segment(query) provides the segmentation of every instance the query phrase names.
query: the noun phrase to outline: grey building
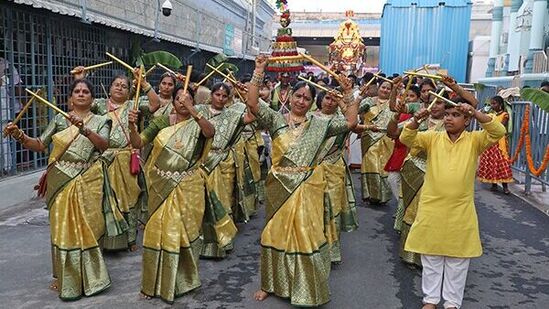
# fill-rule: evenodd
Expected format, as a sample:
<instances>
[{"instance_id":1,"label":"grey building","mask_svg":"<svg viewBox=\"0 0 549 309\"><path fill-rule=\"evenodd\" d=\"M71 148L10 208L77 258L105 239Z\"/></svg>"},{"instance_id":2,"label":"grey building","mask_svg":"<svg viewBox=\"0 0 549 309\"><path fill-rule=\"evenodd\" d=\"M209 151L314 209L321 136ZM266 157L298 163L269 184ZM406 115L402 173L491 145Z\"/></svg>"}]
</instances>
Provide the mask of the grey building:
<instances>
[{"instance_id":1,"label":"grey building","mask_svg":"<svg viewBox=\"0 0 549 309\"><path fill-rule=\"evenodd\" d=\"M72 79L70 71L74 66L95 64L107 60L105 52L109 52L129 62L137 50L149 51L164 50L174 54L185 64L193 64L195 69L202 70L206 62L215 55L223 52L231 57L231 61L241 68L240 75L253 71L253 56L260 50L267 50L271 42L273 7L267 0L131 0L116 1L104 0L17 0L0 2L0 118L3 128L10 119L14 119L20 108L29 99L23 88L43 89L49 100L64 108L67 100L68 85ZM47 155L32 153L23 149L11 139L0 136L0 178L41 168L47 164ZM53 113L39 104L33 104L19 124L30 136L38 136L51 118ZM89 77L96 87L96 93L105 95L102 86L107 87L114 73L125 73L124 69L117 64L93 72ZM161 9L168 1L172 7L170 16L164 16ZM150 79L151 84L156 84L158 77L162 72L158 70Z\"/></svg>"}]
</instances>

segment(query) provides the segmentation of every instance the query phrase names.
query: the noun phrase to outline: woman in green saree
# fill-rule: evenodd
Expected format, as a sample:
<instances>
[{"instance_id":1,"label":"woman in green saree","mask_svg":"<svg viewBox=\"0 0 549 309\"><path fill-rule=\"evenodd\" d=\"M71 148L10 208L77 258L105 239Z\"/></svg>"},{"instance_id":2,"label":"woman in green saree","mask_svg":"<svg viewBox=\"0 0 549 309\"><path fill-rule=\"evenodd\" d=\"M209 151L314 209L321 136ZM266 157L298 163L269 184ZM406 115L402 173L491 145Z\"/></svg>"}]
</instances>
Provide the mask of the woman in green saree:
<instances>
[{"instance_id":1,"label":"woman in green saree","mask_svg":"<svg viewBox=\"0 0 549 309\"><path fill-rule=\"evenodd\" d=\"M144 232L143 247L143 268L141 294L145 298L158 297L169 303L173 303L174 299L200 286L200 279L198 273L198 259L202 244L200 231L206 207L205 186L205 176L200 167L206 153L209 141L213 136L215 131L213 126L204 116L204 106L193 107L193 95L190 89L185 92L183 88L176 88L173 105L175 113L155 118L140 135L137 130L138 112L131 109L128 116L131 143L134 148L138 149L149 143L153 143L153 149L145 167L145 175L147 180L149 216Z\"/></svg>"},{"instance_id":2,"label":"woman in green saree","mask_svg":"<svg viewBox=\"0 0 549 309\"><path fill-rule=\"evenodd\" d=\"M117 75L111 81L107 98L96 98L93 103L91 109L93 113L107 116L112 121L112 125L108 148L102 155L108 165L108 176L113 195L117 202L118 207L128 224L128 229L123 234L112 237L105 237L101 243L104 250L124 250L137 251L136 245L138 220L144 221L142 213L147 213L141 209L146 201L144 191L144 180L143 173L132 174L130 170L130 161L133 152L140 151L131 147L129 139L128 112L134 108L134 101L130 99L130 80L124 75ZM144 92L150 100L140 100L138 108L145 115L153 113L161 107L161 102L147 81L143 78L142 83ZM73 70L80 73L74 77L80 77L85 75L84 67L78 67ZM173 90L173 86L167 79L161 82L161 86L165 84ZM135 68L133 73L135 78L140 75L140 68Z\"/></svg>"},{"instance_id":3,"label":"woman in green saree","mask_svg":"<svg viewBox=\"0 0 549 309\"><path fill-rule=\"evenodd\" d=\"M368 200L373 204L383 204L390 200L391 196L390 186L387 180L387 173L383 170L392 152L394 142L390 138L386 136L386 127L393 114L390 110L388 103L392 85L389 81L383 81L379 88L377 97L364 99L360 107L360 112L365 123L357 126L355 133L361 133L362 158L361 173L362 200Z\"/></svg>"},{"instance_id":4,"label":"woman in green saree","mask_svg":"<svg viewBox=\"0 0 549 309\"><path fill-rule=\"evenodd\" d=\"M345 133L339 135L330 137L326 142L320 156L322 158L319 168L323 169L326 182L326 191L328 199L325 200L327 212L325 220L325 231L327 240L330 245L331 259L332 263L341 263L340 236L340 231L350 232L358 229L358 220L356 212L356 202L354 190L350 173L344 158L344 153L349 134ZM323 91L317 97L317 113L318 117L332 118L336 117L341 118L346 108L342 100L330 92Z\"/></svg>"},{"instance_id":5,"label":"woman in green saree","mask_svg":"<svg viewBox=\"0 0 549 309\"><path fill-rule=\"evenodd\" d=\"M232 210L237 201L235 192L236 184L235 146L241 138L241 134L245 126L255 120L250 114L246 113L246 105L238 101L234 102L230 107L226 107L230 93L230 87L223 83L217 83L212 87L211 96L211 103L204 112L204 116L214 125L216 132L210 149L202 167L207 174L207 188L208 200L216 215L215 217L207 216L203 226L204 244L201 256L207 258L225 258L228 251L232 249L232 242L236 234L237 229L234 223Z\"/></svg>"},{"instance_id":6,"label":"woman in green saree","mask_svg":"<svg viewBox=\"0 0 549 309\"><path fill-rule=\"evenodd\" d=\"M100 159L100 153L108 148L108 140L112 123L107 117L96 115L91 112L91 107L94 96L90 81L80 79L73 82L69 87L70 101L73 107L68 120L58 113L39 138L30 138L13 124L7 126L6 131L28 149L39 152L47 151L49 145L54 144L50 154L47 175L46 200L49 212L52 250L52 266L54 280L50 287L59 292L59 297L63 300L78 300L82 295L89 296L99 293L110 286L111 282L100 247L100 239L106 234L115 235L121 233L124 219L105 193L108 189L106 169Z\"/></svg>"},{"instance_id":7,"label":"woman in green saree","mask_svg":"<svg viewBox=\"0 0 549 309\"><path fill-rule=\"evenodd\" d=\"M267 104L259 101L259 86L263 80L264 70L268 59L264 54L256 57L256 66L250 87L247 104L250 112L256 116L259 124L267 128L272 136L272 156L273 164L266 181L266 207L267 221L261 236L261 288L254 296L256 300L263 301L270 292L280 297L289 298L292 305L303 306L319 306L329 301L328 279L331 266L330 249L324 231L324 220L325 216L324 197L325 187L323 169L317 167L320 162L319 153L328 137L346 133L357 125L357 104L353 104L352 85L346 77L341 75L339 79L345 93L344 100L349 105L344 118L323 118L308 113L316 91L303 82L297 83L294 87L290 101L291 110L286 117L270 108Z\"/></svg>"}]
</instances>

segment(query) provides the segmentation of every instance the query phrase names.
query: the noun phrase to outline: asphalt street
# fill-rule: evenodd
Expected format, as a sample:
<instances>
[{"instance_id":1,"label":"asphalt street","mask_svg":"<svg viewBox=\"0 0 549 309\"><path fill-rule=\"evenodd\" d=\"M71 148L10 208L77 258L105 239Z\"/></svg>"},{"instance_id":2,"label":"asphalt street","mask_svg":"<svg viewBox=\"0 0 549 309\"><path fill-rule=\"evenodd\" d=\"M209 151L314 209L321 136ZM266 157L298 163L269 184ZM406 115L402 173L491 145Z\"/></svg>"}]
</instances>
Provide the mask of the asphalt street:
<instances>
[{"instance_id":1,"label":"asphalt street","mask_svg":"<svg viewBox=\"0 0 549 309\"><path fill-rule=\"evenodd\" d=\"M0 214L0 307L5 308L231 308L292 308L288 301L272 296L259 304L252 297L259 286L258 264L259 258L259 238L264 221L263 212L247 224L240 225L234 251L225 260L201 260L200 271L202 286L189 294L177 299L172 307L159 300L140 300L141 252L108 254L106 259L113 286L102 294L68 303L62 301L48 288L51 277L49 231L47 213L40 201L28 201ZM472 261L468 278L463 308L549 308L549 217L517 197L490 192L487 186L477 184L476 201L485 255ZM420 273L402 264L398 257L398 236L393 229L393 214L397 203L393 201L385 206L371 206L361 203L358 211L360 226L358 231L342 234L343 263L332 268L330 279L331 301L321 308L421 308Z\"/></svg>"}]
</instances>

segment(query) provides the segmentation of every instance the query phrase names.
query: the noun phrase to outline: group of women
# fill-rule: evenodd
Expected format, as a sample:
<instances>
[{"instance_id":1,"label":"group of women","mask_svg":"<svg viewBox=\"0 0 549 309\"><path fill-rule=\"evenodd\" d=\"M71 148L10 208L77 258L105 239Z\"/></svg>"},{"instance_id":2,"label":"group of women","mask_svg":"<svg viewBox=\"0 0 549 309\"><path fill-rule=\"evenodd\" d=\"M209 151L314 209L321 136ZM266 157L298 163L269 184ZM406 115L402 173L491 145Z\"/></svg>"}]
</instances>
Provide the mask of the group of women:
<instances>
[{"instance_id":1,"label":"group of women","mask_svg":"<svg viewBox=\"0 0 549 309\"><path fill-rule=\"evenodd\" d=\"M289 101L290 111L284 115L270 108L263 75L269 57L259 55L252 78L234 85L219 83L212 85L208 104L195 104L193 86L181 86L182 75L162 74L157 93L145 79L140 82L143 92L130 99L133 83L124 75L114 76L106 99L96 98L93 85L86 79L83 67L76 68L77 75L69 90L70 112L66 115L57 114L39 138L30 137L12 123L5 130L25 147L34 151L46 151L52 144L49 163L43 185L50 215L53 273L52 289L58 290L60 299L71 300L99 293L110 286L111 282L103 256L103 250L137 250L138 222L144 223L141 296L146 299L158 297L171 304L176 298L200 286L199 257L221 259L231 251L237 231L235 222L246 222L257 212L258 192L264 191L266 223L261 234L260 288L253 297L260 302L270 294L289 299L296 306L318 306L329 301L329 276L332 263L341 262L340 231L354 231L358 224L353 186L345 158L345 149L351 131L361 134L363 157L361 173L363 198L376 205L385 203L390 199L392 187L401 192L395 224L405 243L407 232L414 219L425 169L425 155L413 150L408 151L396 142L404 116L426 106L432 99L427 91L436 89L430 81L403 91L401 79L382 81L375 97L367 97L371 90L367 85L356 92L350 79L343 75L336 76L340 91L329 90L316 94L316 88L304 81L294 84ZM258 150L262 144L261 131L267 131L272 141L271 164L262 189ZM430 106L430 117L422 125L424 130L441 130L444 102L436 102ZM463 98L474 100L450 78L445 76L443 82ZM401 249L402 260L418 264L419 258ZM391 186L387 174L400 173L401 185ZM134 69L135 79L143 78L141 69ZM316 100L316 112L309 112Z\"/></svg>"},{"instance_id":2,"label":"group of women","mask_svg":"<svg viewBox=\"0 0 549 309\"><path fill-rule=\"evenodd\" d=\"M157 94L145 79L140 82L143 92L131 100L132 82L124 75L114 76L106 99L96 98L93 85L85 78L85 70L79 66L69 90L70 113L56 115L39 138L30 137L13 123L4 130L25 147L34 151L46 151L51 146L49 163L43 183L50 215L53 280L51 288L57 290L61 299L72 300L99 293L112 285L103 255L104 250L136 250L138 222L145 223L143 239L143 260L141 293L143 298L158 297L168 302L200 286L198 267L199 257L222 258L230 251L237 231L235 220L247 221L257 210L257 184L260 176L258 154L258 130L269 130L272 140L272 167L266 179L266 197L267 223L261 237L262 257L261 262L262 284L256 298L261 301L269 293L291 298L292 303L298 305L318 305L329 301L328 276L331 262L341 261L338 243L340 230L356 229L356 211L342 154L348 131L356 126L358 105L352 96L352 87L346 77L341 76L344 96L325 92L319 113L307 114L315 98L315 89L302 82L295 85L291 100L292 112L285 116L272 110L259 97L259 89L263 84L263 70L268 58L259 57L253 78L244 85L214 84L208 104L195 105L193 87L178 86L182 76L162 75ZM142 71L134 69L134 78L142 78ZM232 97L239 90L245 102Z\"/></svg>"}]
</instances>

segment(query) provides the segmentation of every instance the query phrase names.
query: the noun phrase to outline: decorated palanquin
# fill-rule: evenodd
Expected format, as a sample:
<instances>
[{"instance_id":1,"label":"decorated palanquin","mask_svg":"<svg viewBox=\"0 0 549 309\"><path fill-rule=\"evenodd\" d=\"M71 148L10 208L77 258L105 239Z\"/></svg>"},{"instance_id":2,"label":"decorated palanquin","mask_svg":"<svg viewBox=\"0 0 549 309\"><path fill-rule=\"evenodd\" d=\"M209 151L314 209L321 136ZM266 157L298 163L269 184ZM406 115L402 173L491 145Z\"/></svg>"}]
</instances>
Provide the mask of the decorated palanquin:
<instances>
[{"instance_id":1,"label":"decorated palanquin","mask_svg":"<svg viewBox=\"0 0 549 309\"><path fill-rule=\"evenodd\" d=\"M272 57L290 57L298 55L297 48L297 43L292 36L292 30L289 26L291 22L291 14L286 0L277 0L276 5L280 12L280 22L281 28L278 29L276 38L272 45ZM267 70L273 72L294 72L303 70L303 63L301 59L292 59L290 60L283 60L269 63Z\"/></svg>"},{"instance_id":2,"label":"decorated palanquin","mask_svg":"<svg viewBox=\"0 0 549 309\"><path fill-rule=\"evenodd\" d=\"M365 51L366 47L363 43L363 41L359 31L359 27L357 23L351 19L354 15L354 11L347 11L346 14L347 20L341 23L337 34L334 38L335 41L329 45L329 61L332 69L337 70L351 74L351 73L355 74L360 71L365 61Z\"/></svg>"}]
</instances>

